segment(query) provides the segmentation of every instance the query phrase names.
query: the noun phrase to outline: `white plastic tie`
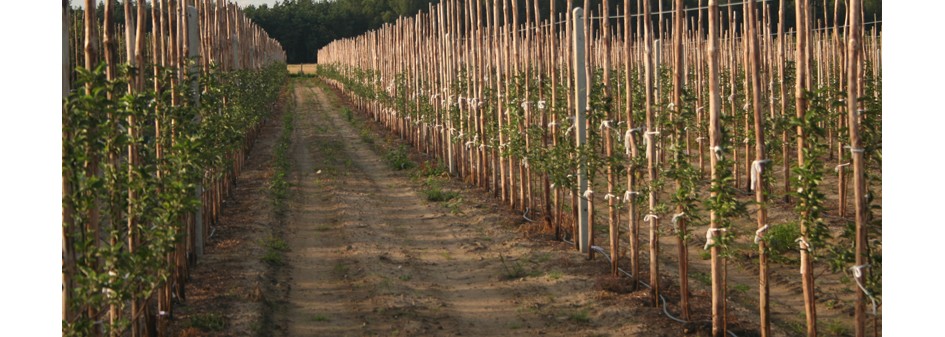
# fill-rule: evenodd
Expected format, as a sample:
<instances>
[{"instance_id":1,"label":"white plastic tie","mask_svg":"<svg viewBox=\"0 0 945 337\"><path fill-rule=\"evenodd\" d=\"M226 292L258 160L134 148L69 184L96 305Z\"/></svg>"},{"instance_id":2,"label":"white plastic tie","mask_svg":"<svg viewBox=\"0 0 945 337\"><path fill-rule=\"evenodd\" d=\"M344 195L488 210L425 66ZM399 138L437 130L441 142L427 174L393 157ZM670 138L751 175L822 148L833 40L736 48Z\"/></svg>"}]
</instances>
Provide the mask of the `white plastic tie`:
<instances>
[{"instance_id":1,"label":"white plastic tie","mask_svg":"<svg viewBox=\"0 0 945 337\"><path fill-rule=\"evenodd\" d=\"M697 137L694 139L698 142L699 142L705 139L705 137L699 136L701 137Z\"/></svg>"},{"instance_id":2,"label":"white plastic tie","mask_svg":"<svg viewBox=\"0 0 945 337\"><path fill-rule=\"evenodd\" d=\"M521 165L525 167L525 168L529 168L529 164L528 157L524 157L521 162Z\"/></svg>"},{"instance_id":3,"label":"white plastic tie","mask_svg":"<svg viewBox=\"0 0 945 337\"><path fill-rule=\"evenodd\" d=\"M678 221L680 218L687 216L684 212L680 212L673 215L672 219L671 217L671 222L673 226L674 232L678 233L679 232Z\"/></svg>"},{"instance_id":4,"label":"white plastic tie","mask_svg":"<svg viewBox=\"0 0 945 337\"><path fill-rule=\"evenodd\" d=\"M762 160L756 160L752 162L750 174L751 186L750 184L751 190L755 190L756 183L760 180L760 176L762 172L763 168L763 164L769 163L772 161L769 159L764 159Z\"/></svg>"},{"instance_id":5,"label":"white plastic tie","mask_svg":"<svg viewBox=\"0 0 945 337\"><path fill-rule=\"evenodd\" d=\"M806 251L811 252L813 248L812 247L807 240L803 237L800 237L795 240L795 242L799 243L799 249L803 251ZM805 263L801 263L800 268L800 273L803 275L807 273L807 264Z\"/></svg>"},{"instance_id":6,"label":"white plastic tie","mask_svg":"<svg viewBox=\"0 0 945 337\"><path fill-rule=\"evenodd\" d=\"M721 146L714 146L710 149L714 152L717 159L718 160L722 160L722 154L723 150Z\"/></svg>"},{"instance_id":7,"label":"white plastic tie","mask_svg":"<svg viewBox=\"0 0 945 337\"><path fill-rule=\"evenodd\" d=\"M644 141L645 145L649 146L649 143L654 135L658 135L661 133L658 131L648 131L644 133Z\"/></svg>"},{"instance_id":8,"label":"white plastic tie","mask_svg":"<svg viewBox=\"0 0 945 337\"><path fill-rule=\"evenodd\" d=\"M671 110L675 109L675 104L672 102L671 102L667 105L667 109Z\"/></svg>"},{"instance_id":9,"label":"white plastic tie","mask_svg":"<svg viewBox=\"0 0 945 337\"><path fill-rule=\"evenodd\" d=\"M546 108L546 104L545 100L540 100L537 102L537 106L539 110L544 110Z\"/></svg>"},{"instance_id":10,"label":"white plastic tie","mask_svg":"<svg viewBox=\"0 0 945 337\"><path fill-rule=\"evenodd\" d=\"M758 245L761 240L763 240L764 235L769 227L768 223L755 231L754 243Z\"/></svg>"},{"instance_id":11,"label":"white plastic tie","mask_svg":"<svg viewBox=\"0 0 945 337\"><path fill-rule=\"evenodd\" d=\"M623 140L625 148L625 152L628 157L632 154L632 148L631 139L633 131L632 129L628 129L625 134L623 138Z\"/></svg>"},{"instance_id":12,"label":"white plastic tie","mask_svg":"<svg viewBox=\"0 0 945 337\"><path fill-rule=\"evenodd\" d=\"M813 248L811 244L803 237L799 237L794 241L798 243L799 243L799 249L801 250L805 250L809 252L813 251Z\"/></svg>"},{"instance_id":13,"label":"white plastic tie","mask_svg":"<svg viewBox=\"0 0 945 337\"><path fill-rule=\"evenodd\" d=\"M729 100L727 101L733 102L734 100L734 94L730 94L732 95L729 95L727 99Z\"/></svg>"},{"instance_id":14,"label":"white plastic tie","mask_svg":"<svg viewBox=\"0 0 945 337\"><path fill-rule=\"evenodd\" d=\"M715 240L716 232L725 232L728 230L724 228L708 228L706 234L706 243L704 247L704 250L708 250L711 246L715 244Z\"/></svg>"},{"instance_id":15,"label":"white plastic tie","mask_svg":"<svg viewBox=\"0 0 945 337\"><path fill-rule=\"evenodd\" d=\"M852 164L848 162L849 163L846 163L840 164L835 167L835 172L839 172L841 168L843 168Z\"/></svg>"},{"instance_id":16,"label":"white plastic tie","mask_svg":"<svg viewBox=\"0 0 945 337\"><path fill-rule=\"evenodd\" d=\"M610 129L611 128L609 120L603 120L600 125L599 128L601 131L606 128Z\"/></svg>"},{"instance_id":17,"label":"white plastic tie","mask_svg":"<svg viewBox=\"0 0 945 337\"><path fill-rule=\"evenodd\" d=\"M629 191L629 190L625 192L623 199L626 202L630 202L632 198L633 195L638 195L641 193L634 191Z\"/></svg>"},{"instance_id":18,"label":"white plastic tie","mask_svg":"<svg viewBox=\"0 0 945 337\"><path fill-rule=\"evenodd\" d=\"M649 213L644 217L643 221L648 222L652 220L660 219L659 218L659 216L653 213Z\"/></svg>"},{"instance_id":19,"label":"white plastic tie","mask_svg":"<svg viewBox=\"0 0 945 337\"><path fill-rule=\"evenodd\" d=\"M547 123L547 128L551 128L557 125L558 124L554 121Z\"/></svg>"},{"instance_id":20,"label":"white plastic tie","mask_svg":"<svg viewBox=\"0 0 945 337\"><path fill-rule=\"evenodd\" d=\"M619 202L620 198L612 194L609 193L604 196L604 200L617 199L617 202Z\"/></svg>"},{"instance_id":21,"label":"white plastic tie","mask_svg":"<svg viewBox=\"0 0 945 337\"><path fill-rule=\"evenodd\" d=\"M861 280L864 276L862 269L870 267L870 264L865 264L861 265L856 265L851 267L850 269L853 273L854 278L858 286L871 301L872 303L872 312L875 317L877 314L877 308L876 301L873 295L866 289Z\"/></svg>"},{"instance_id":22,"label":"white plastic tie","mask_svg":"<svg viewBox=\"0 0 945 337\"><path fill-rule=\"evenodd\" d=\"M586 199L592 199L594 192L589 188L583 193L583 197Z\"/></svg>"}]
</instances>

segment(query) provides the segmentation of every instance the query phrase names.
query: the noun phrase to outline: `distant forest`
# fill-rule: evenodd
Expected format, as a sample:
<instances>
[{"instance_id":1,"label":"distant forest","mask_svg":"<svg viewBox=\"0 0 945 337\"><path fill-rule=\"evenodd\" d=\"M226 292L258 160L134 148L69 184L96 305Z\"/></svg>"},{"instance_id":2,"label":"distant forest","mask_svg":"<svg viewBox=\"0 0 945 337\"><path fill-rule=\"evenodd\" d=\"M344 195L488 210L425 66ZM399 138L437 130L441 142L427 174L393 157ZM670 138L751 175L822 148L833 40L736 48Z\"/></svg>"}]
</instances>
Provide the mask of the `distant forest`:
<instances>
[{"instance_id":1,"label":"distant forest","mask_svg":"<svg viewBox=\"0 0 945 337\"><path fill-rule=\"evenodd\" d=\"M357 36L367 31L378 28L385 23L393 22L398 16L411 16L420 11L426 11L430 3L436 3L440 0L327 0L323 1L303 0L285 0L274 5L250 6L244 8L245 14L268 32L270 36L279 41L286 50L289 63L315 63L317 50L335 39ZM815 26L826 17L826 25L833 26L834 2L840 1L840 9L843 13L845 0L810 0L814 12ZM882 0L864 0L864 22L870 23L876 20L882 21ZM786 0L786 29L793 28L795 19L794 0ZM565 13L569 2L573 2L577 6L583 6L583 0L555 0L559 13ZM549 0L539 0L541 16L543 20L549 18ZM623 0L610 0L611 14L623 9ZM768 0L771 18L777 18L778 0ZM704 7L708 0L685 0L686 8L697 8L701 2ZM673 0L662 0L664 12L672 9ZM600 0L590 0L590 8L596 8L603 2ZM124 18L121 11L116 12L116 22L122 23ZM651 0L652 12L657 12L658 1ZM520 18L525 16L525 7L520 5ZM720 5L725 5L730 0L719 0ZM115 5L120 8L123 1L118 0ZM740 13L741 5L732 8ZM688 15L695 16L697 11L689 11ZM731 0L732 3L741 3L741 0ZM873 24L866 24L867 29L872 28ZM665 13L665 19L669 19L670 15ZM492 4L493 0L483 0ZM843 23L842 13L839 22ZM99 11L100 19L103 12ZM636 9L636 0L633 5Z\"/></svg>"}]
</instances>

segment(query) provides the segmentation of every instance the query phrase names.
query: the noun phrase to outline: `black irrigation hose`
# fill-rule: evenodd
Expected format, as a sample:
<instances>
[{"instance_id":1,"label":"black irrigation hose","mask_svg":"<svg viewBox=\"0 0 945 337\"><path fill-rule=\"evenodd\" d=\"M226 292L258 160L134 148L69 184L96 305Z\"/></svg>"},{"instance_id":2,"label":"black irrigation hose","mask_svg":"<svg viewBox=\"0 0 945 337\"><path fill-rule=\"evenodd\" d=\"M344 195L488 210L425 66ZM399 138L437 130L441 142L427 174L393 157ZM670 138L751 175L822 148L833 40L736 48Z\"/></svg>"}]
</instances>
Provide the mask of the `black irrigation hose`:
<instances>
[{"instance_id":1,"label":"black irrigation hose","mask_svg":"<svg viewBox=\"0 0 945 337\"><path fill-rule=\"evenodd\" d=\"M685 324L697 322L711 322L709 321L687 321L676 317L669 313L667 306L667 301L663 295L658 295L662 301L663 305L663 311L666 316L675 321L679 323ZM601 254L610 261L612 261L611 257L607 254L603 248L598 246L591 246L591 248ZM628 277L633 278L633 276L628 272L618 267L618 271L619 271ZM650 285L645 282L641 280L637 281L646 287L646 288L651 289ZM574 242L566 239L561 240L574 246ZM728 334L734 337L739 337L731 331L727 330Z\"/></svg>"}]
</instances>

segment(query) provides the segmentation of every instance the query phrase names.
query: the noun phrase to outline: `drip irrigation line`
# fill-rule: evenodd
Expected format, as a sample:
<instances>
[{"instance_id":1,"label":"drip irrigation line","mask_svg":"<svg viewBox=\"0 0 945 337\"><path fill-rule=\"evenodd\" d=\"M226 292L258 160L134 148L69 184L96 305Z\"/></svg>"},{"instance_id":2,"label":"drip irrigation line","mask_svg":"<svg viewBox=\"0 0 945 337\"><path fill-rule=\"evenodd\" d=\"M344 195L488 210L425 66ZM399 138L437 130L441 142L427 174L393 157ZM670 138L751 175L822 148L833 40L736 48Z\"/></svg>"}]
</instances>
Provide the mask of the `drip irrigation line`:
<instances>
[{"instance_id":1,"label":"drip irrigation line","mask_svg":"<svg viewBox=\"0 0 945 337\"><path fill-rule=\"evenodd\" d=\"M697 321L687 321L676 317L671 314L668 310L667 301L663 295L659 295L659 297L662 301L663 305L663 311L666 316L671 319L679 323L685 324L699 322L711 322L707 320ZM611 257L607 254L603 248L599 246L593 246L592 244L591 249L596 251L605 257L608 261L612 261ZM630 278L633 278L632 274L618 267L618 271ZM644 286L648 289L651 289L650 285L645 282L639 279L638 282ZM572 245L576 244L574 242L566 239L562 239L562 241ZM728 333L733 337L738 337L733 331L727 330Z\"/></svg>"}]
</instances>

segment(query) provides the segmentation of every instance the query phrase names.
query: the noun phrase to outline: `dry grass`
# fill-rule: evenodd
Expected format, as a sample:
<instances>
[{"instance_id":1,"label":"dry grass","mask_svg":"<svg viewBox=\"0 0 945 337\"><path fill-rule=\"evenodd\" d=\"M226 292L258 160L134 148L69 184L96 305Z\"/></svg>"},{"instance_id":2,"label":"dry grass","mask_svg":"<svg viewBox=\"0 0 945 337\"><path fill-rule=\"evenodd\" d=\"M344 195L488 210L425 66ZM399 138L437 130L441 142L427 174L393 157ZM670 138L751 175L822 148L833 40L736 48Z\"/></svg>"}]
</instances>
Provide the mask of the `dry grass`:
<instances>
[{"instance_id":1,"label":"dry grass","mask_svg":"<svg viewBox=\"0 0 945 337\"><path fill-rule=\"evenodd\" d=\"M290 74L298 74L301 68L303 74L310 75L314 75L316 68L316 64L288 64L287 68Z\"/></svg>"}]
</instances>

